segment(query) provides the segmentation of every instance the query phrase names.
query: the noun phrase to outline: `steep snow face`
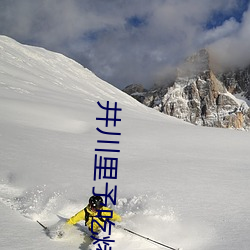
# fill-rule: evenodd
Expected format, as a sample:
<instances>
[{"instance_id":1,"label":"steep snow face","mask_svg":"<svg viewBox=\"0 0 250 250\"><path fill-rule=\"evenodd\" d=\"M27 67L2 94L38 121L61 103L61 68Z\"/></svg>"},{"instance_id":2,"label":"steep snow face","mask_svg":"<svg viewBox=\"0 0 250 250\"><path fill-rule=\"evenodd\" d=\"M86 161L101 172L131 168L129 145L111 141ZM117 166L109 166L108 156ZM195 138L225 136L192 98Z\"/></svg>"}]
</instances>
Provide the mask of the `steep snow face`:
<instances>
[{"instance_id":1,"label":"steep snow face","mask_svg":"<svg viewBox=\"0 0 250 250\"><path fill-rule=\"evenodd\" d=\"M8 96L13 97L22 95L22 99L26 100L27 99L38 100L43 103L61 101L65 99L69 93L78 100L85 96L85 99L81 100L83 103L87 103L106 98L112 100L116 97L121 99L122 104L133 107L136 103L125 95L109 84L96 77L92 72L70 59L60 54L50 52L43 49L29 46L24 46L7 37L1 36L0 43L0 69L1 77L0 81L2 94L4 90L6 100ZM55 91L58 99L55 99ZM95 78L95 84L92 83Z\"/></svg>"},{"instance_id":2,"label":"steep snow face","mask_svg":"<svg viewBox=\"0 0 250 250\"><path fill-rule=\"evenodd\" d=\"M113 132L120 132L119 143L120 153L107 153L106 156L119 157L118 180L108 180L109 186L118 185L117 206L109 205L123 217L123 226L138 233L173 247L181 247L185 250L240 249L248 250L250 245L249 234L250 203L249 198L250 193L249 148L250 134L246 132L198 127L160 113L146 107L102 80L80 65L61 55L38 48L22 45L6 37L0 37L0 200L1 224L0 249L79 249L88 250L97 248L84 237L84 222L70 229L62 240L51 240L44 235L36 220L40 220L51 228L55 227L59 219L57 215L68 218L85 207L94 186L98 190L104 190L107 179L94 181L94 158L98 140L108 139L96 131L96 127L105 128L103 121L96 120L97 117L105 117L104 111L97 104L98 100L104 105L108 101L113 105L115 101L122 110L118 115L121 120L116 127L108 128ZM112 237L115 241L111 249L129 250L134 249L162 249L161 247L121 230L112 229Z\"/></svg>"}]
</instances>

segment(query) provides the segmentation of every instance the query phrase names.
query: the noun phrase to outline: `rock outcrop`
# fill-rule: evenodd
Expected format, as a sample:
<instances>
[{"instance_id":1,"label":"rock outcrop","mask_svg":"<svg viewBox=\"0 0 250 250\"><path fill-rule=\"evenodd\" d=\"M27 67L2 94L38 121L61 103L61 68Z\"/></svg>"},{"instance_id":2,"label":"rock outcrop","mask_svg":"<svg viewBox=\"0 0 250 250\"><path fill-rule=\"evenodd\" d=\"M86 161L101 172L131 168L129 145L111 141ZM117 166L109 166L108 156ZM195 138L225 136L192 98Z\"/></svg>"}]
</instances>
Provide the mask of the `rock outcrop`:
<instances>
[{"instance_id":1,"label":"rock outcrop","mask_svg":"<svg viewBox=\"0 0 250 250\"><path fill-rule=\"evenodd\" d=\"M207 50L203 49L194 55L188 58L177 70L177 77L171 86L167 86L155 87L150 90L146 91L142 86L129 94L144 104L168 115L174 116L197 125L228 128L243 129L248 129L250 126L250 109L245 101L237 98L233 94L240 93L247 98L250 96L249 85L249 73L250 69L220 74L216 75L211 68L209 54ZM130 89L133 89L131 84Z\"/></svg>"}]
</instances>

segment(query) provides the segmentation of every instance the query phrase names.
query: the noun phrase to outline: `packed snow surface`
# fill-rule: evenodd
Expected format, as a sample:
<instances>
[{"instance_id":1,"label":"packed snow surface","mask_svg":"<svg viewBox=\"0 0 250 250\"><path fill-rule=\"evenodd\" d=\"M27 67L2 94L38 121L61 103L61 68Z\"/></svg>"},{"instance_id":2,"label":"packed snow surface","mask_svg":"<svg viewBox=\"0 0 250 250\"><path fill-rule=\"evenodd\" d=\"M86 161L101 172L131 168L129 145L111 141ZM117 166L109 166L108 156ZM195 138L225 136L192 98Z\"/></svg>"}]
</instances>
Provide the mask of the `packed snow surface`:
<instances>
[{"instance_id":1,"label":"packed snow surface","mask_svg":"<svg viewBox=\"0 0 250 250\"><path fill-rule=\"evenodd\" d=\"M8 250L19 249L68 249L97 249L85 236L84 222L70 228L62 239L50 239L36 222L37 219L52 228L60 222L58 215L68 219L86 205L94 187L98 193L104 193L106 181L112 187L117 184L117 204L110 206L123 217L122 226L166 245L185 250L250 250L250 159L249 152L250 136L248 132L194 126L145 107L124 93L103 81L82 66L62 55L39 48L22 45L7 37L0 36L0 204L1 220L0 249ZM95 149L102 146L110 149L110 145L99 145L96 140L119 140L119 144L111 146L121 152L103 153L106 157L118 157L118 179L103 179L94 181L94 161ZM127 250L148 249L164 249L164 247L153 243L120 229L113 228L111 237L116 241L112 245L112 249ZM111 122L106 129L104 121L95 119L99 117L105 117L105 111L97 105L98 100L104 107L109 100L111 107L116 102L121 110L117 115L121 120L114 128ZM95 128L122 134L120 136L100 134Z\"/></svg>"}]
</instances>

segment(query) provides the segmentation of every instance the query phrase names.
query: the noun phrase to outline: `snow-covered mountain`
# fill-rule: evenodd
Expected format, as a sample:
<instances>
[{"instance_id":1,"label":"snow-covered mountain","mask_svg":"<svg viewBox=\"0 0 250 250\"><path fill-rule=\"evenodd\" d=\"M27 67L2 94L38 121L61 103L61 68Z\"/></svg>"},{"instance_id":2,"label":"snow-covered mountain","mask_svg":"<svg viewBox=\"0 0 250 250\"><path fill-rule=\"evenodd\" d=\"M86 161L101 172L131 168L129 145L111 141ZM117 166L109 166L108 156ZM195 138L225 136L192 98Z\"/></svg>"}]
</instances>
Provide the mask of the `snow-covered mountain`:
<instances>
[{"instance_id":1,"label":"snow-covered mountain","mask_svg":"<svg viewBox=\"0 0 250 250\"><path fill-rule=\"evenodd\" d=\"M0 203L1 221L0 248L6 250L21 249L40 249L81 250L98 249L83 236L84 222L68 230L61 240L51 240L43 232L41 227L36 223L37 219L50 227L59 221L58 215L68 218L86 206L93 187L100 192L104 190L107 180L110 186L117 185L117 205L111 207L122 216L123 220L121 224L128 229L175 248L180 247L186 250L233 250L237 249L248 250L250 245L249 234L250 203L249 198L250 193L249 148L250 134L241 131L217 129L195 126L142 105L131 97L98 78L91 72L65 56L39 48L22 45L8 37L0 36ZM121 152L105 152L106 157L119 157L118 177L114 180L106 179L93 181L94 169L95 149L99 147L97 140L105 140L107 135L100 134L96 128L109 132L120 132L119 143L116 148ZM112 249L126 250L137 249L164 249L158 245L119 229L113 228L112 233ZM122 110L118 115L121 120L116 127L105 127L104 121L96 120L97 117L105 117L105 111L98 106L98 101L103 105L109 101L112 106L115 101ZM100 237L104 237L106 233L101 233Z\"/></svg>"},{"instance_id":2,"label":"snow-covered mountain","mask_svg":"<svg viewBox=\"0 0 250 250\"><path fill-rule=\"evenodd\" d=\"M249 129L250 125L250 110L247 103L250 103L248 99L250 86L249 75L249 69L229 71L223 73L214 71L208 50L203 49L188 58L177 70L177 76L174 82L171 86L157 86L148 91L139 89L132 85L124 89L124 92L128 93L147 106L152 107L164 113L181 119L194 124L199 125L214 127L245 129Z\"/></svg>"}]
</instances>

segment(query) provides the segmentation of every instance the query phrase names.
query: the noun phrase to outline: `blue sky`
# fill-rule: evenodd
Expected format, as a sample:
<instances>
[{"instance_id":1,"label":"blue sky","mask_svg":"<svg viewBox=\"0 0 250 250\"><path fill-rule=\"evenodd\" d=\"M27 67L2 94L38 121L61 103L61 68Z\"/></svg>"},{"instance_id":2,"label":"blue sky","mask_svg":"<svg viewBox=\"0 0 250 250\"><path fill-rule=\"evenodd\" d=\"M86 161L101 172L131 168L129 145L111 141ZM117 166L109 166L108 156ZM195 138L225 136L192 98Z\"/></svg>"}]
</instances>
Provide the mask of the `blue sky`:
<instances>
[{"instance_id":1,"label":"blue sky","mask_svg":"<svg viewBox=\"0 0 250 250\"><path fill-rule=\"evenodd\" d=\"M250 19L249 0L153 0L70 0L46 0L42 1L24 0L0 0L0 34L7 35L23 43L39 46L62 53L78 61L103 79L120 88L132 83L141 83L148 87L157 82L165 81L170 73L183 59L202 48L210 48L217 60L224 64L245 64L250 63L249 55L250 47Z\"/></svg>"},{"instance_id":2,"label":"blue sky","mask_svg":"<svg viewBox=\"0 0 250 250\"><path fill-rule=\"evenodd\" d=\"M206 28L209 29L216 28L217 26L221 26L226 21L224 20L228 20L233 17L236 21L240 23L242 22L243 14L247 11L249 3L249 0L241 0L237 2L237 7L232 9L230 12L226 13L223 12L223 9L214 11L211 15L211 18L207 20Z\"/></svg>"}]
</instances>

